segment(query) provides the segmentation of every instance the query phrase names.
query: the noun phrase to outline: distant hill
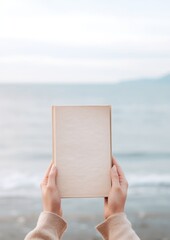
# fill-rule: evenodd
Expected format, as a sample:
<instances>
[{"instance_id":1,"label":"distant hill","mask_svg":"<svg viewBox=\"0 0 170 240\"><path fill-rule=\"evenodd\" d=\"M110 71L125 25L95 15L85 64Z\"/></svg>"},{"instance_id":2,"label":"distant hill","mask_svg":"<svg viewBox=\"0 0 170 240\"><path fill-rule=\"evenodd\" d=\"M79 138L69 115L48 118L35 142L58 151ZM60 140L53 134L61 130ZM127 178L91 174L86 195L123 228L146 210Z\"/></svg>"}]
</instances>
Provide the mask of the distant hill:
<instances>
[{"instance_id":1,"label":"distant hill","mask_svg":"<svg viewBox=\"0 0 170 240\"><path fill-rule=\"evenodd\" d=\"M119 82L116 84L126 84L124 85L129 84L127 85L132 84L134 84L135 85L147 83L147 84L154 83L154 84L157 83L170 84L170 74L168 74L161 77L157 78L147 78L132 80L128 80Z\"/></svg>"},{"instance_id":2,"label":"distant hill","mask_svg":"<svg viewBox=\"0 0 170 240\"><path fill-rule=\"evenodd\" d=\"M166 83L170 83L170 74L166 75L161 78L158 78L157 81L160 81Z\"/></svg>"},{"instance_id":3,"label":"distant hill","mask_svg":"<svg viewBox=\"0 0 170 240\"><path fill-rule=\"evenodd\" d=\"M0 94L1 100L5 93L11 98L16 98L16 96L22 95L23 99L27 98L30 99L37 99L37 96L43 96L44 100L49 98L49 93L58 103L58 100L63 103L68 102L72 104L76 103L81 104L111 104L114 106L123 105L121 106L130 105L138 105L142 106L149 105L155 105L159 106L170 107L170 74L157 78L149 78L127 81L129 80L116 83L108 83L96 84L98 83L90 84L60 84L55 83L45 84L6 84L0 85Z\"/></svg>"}]
</instances>

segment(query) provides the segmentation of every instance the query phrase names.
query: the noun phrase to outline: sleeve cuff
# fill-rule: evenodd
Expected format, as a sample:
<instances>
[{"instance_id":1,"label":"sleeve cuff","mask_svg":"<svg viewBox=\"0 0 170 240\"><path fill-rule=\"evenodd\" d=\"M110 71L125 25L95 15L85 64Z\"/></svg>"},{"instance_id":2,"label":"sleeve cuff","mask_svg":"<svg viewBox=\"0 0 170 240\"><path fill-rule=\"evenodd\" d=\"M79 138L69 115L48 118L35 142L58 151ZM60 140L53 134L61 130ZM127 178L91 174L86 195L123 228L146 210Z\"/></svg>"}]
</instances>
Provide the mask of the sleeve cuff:
<instances>
[{"instance_id":1,"label":"sleeve cuff","mask_svg":"<svg viewBox=\"0 0 170 240\"><path fill-rule=\"evenodd\" d=\"M125 213L123 212L121 213L114 214L110 216L106 219L100 223L95 227L100 233L103 237L104 239L108 239L108 234L110 229L117 225L123 224L127 224L131 225L131 224L127 218Z\"/></svg>"},{"instance_id":2,"label":"sleeve cuff","mask_svg":"<svg viewBox=\"0 0 170 240\"><path fill-rule=\"evenodd\" d=\"M50 229L55 232L55 233L60 239L67 227L67 222L61 217L57 214L50 212L46 211L42 211L44 212L41 212L40 216L39 216L37 224L37 228L45 227L46 229L46 227Z\"/></svg>"}]
</instances>

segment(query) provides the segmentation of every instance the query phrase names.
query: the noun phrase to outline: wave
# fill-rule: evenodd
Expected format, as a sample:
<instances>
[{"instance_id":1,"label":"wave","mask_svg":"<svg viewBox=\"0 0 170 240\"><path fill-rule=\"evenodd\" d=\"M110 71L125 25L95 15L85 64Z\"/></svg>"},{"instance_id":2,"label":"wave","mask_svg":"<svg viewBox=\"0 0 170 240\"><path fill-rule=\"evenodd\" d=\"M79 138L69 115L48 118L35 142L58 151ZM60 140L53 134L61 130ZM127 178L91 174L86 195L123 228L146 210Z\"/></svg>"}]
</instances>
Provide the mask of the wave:
<instances>
[{"instance_id":1,"label":"wave","mask_svg":"<svg viewBox=\"0 0 170 240\"><path fill-rule=\"evenodd\" d=\"M8 177L3 177L3 179L1 179L0 186L0 196L27 196L31 197L36 196L36 197L40 195L40 186L41 176L35 175L25 174L21 172L16 172L9 175L5 175ZM129 189L133 190L134 189L144 189L147 191L148 188L166 187L170 188L170 174L144 174L146 175L138 174L127 174L127 179L129 183Z\"/></svg>"},{"instance_id":2,"label":"wave","mask_svg":"<svg viewBox=\"0 0 170 240\"><path fill-rule=\"evenodd\" d=\"M147 105L146 103L142 104L136 103L138 104L129 104L131 105L125 104L120 104L116 106L114 105L112 105L112 109L115 114L127 113L138 112L143 112L148 114L159 113L166 113L170 111L170 105L168 103L156 104L151 104Z\"/></svg>"},{"instance_id":3,"label":"wave","mask_svg":"<svg viewBox=\"0 0 170 240\"><path fill-rule=\"evenodd\" d=\"M152 152L140 151L134 152L135 151L131 152L114 152L113 155L120 158L121 157L126 158L124 157L129 157L127 158L132 157L130 158L143 157L141 158L145 157L150 158L161 159L163 158L170 159L170 152L154 152L156 151Z\"/></svg>"},{"instance_id":4,"label":"wave","mask_svg":"<svg viewBox=\"0 0 170 240\"><path fill-rule=\"evenodd\" d=\"M40 189L40 183L41 177L36 175L25 174L21 172L17 172L10 174L6 174L7 177L3 176L3 177L0 182L0 196L38 196L36 195L40 193L36 191L39 189Z\"/></svg>"},{"instance_id":5,"label":"wave","mask_svg":"<svg viewBox=\"0 0 170 240\"><path fill-rule=\"evenodd\" d=\"M129 184L130 187L153 187L157 186L157 187L161 186L170 187L170 174L158 175L160 174L148 174L142 175L143 174L139 175L131 175L127 176L127 177Z\"/></svg>"}]
</instances>

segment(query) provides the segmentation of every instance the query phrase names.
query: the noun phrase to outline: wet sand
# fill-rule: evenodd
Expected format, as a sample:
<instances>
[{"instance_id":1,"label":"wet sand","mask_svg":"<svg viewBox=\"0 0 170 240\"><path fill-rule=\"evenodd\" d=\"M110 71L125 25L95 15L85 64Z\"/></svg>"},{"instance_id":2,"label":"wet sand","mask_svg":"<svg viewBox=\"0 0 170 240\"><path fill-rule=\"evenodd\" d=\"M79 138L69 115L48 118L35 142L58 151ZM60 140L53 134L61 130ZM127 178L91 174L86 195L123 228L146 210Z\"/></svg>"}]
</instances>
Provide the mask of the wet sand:
<instances>
[{"instance_id":1,"label":"wet sand","mask_svg":"<svg viewBox=\"0 0 170 240\"><path fill-rule=\"evenodd\" d=\"M8 198L7 197L3 198L0 198L1 213L0 216L0 239L7 240L15 240L24 239L25 235L31 230L35 227L39 214L41 211L41 202L40 198L34 198L12 197ZM132 224L134 229L142 240L170 240L170 229L169 225L170 219L170 210L166 208L157 208L157 206L149 207L151 203L150 201L144 203L142 198L136 202L136 198L132 198L128 200L126 210L128 217ZM72 240L70 239L79 240L97 240L102 239L99 233L96 232L95 227L98 224L103 221L102 208L97 212L92 214L93 205L89 210L89 205L83 207L83 204L81 204L81 200L79 200L80 203L76 210L67 204L69 206L66 206L66 201L63 205L64 214L63 217L68 221L68 227L62 238L64 240ZM101 202L99 205L102 206Z\"/></svg>"}]
</instances>

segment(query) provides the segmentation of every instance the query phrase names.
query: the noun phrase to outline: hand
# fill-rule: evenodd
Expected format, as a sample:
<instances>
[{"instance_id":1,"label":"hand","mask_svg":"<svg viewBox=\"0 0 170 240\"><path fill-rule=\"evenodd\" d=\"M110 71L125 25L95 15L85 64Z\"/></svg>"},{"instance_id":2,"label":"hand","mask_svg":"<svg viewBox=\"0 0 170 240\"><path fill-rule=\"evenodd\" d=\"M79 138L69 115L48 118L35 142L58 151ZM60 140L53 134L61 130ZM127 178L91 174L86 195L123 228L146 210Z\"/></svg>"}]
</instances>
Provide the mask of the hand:
<instances>
[{"instance_id":1,"label":"hand","mask_svg":"<svg viewBox=\"0 0 170 240\"><path fill-rule=\"evenodd\" d=\"M112 157L113 162L113 166L111 169L111 174L112 186L110 192L109 191L109 196L104 198L104 215L105 219L112 215L117 213L124 212L124 210L127 194L128 187L128 183L123 172L123 171L119 165L114 157Z\"/></svg>"},{"instance_id":2,"label":"hand","mask_svg":"<svg viewBox=\"0 0 170 240\"><path fill-rule=\"evenodd\" d=\"M60 199L59 192L57 186L56 180L57 176L57 170L56 166L52 163L51 163L47 170L43 179L40 185L41 187L42 195L43 209L44 211L48 211L60 215L58 216L62 216L61 201L61 197Z\"/></svg>"}]
</instances>

